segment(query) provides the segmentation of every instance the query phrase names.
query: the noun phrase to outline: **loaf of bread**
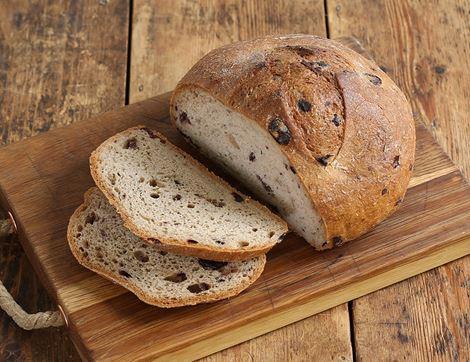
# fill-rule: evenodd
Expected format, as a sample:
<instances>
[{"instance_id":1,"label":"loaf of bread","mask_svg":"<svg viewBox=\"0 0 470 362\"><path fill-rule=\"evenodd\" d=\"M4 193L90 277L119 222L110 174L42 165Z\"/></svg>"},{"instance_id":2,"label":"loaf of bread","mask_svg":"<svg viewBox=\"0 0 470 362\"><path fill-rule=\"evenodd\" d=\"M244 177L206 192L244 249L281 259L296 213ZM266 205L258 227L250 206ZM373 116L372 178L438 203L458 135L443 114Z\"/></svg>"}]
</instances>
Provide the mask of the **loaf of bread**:
<instances>
[{"instance_id":1,"label":"loaf of bread","mask_svg":"<svg viewBox=\"0 0 470 362\"><path fill-rule=\"evenodd\" d=\"M125 226L138 236L166 251L213 260L226 261L245 260L265 253L280 240L287 231L287 224L264 206L235 190L188 155L173 145L161 135L144 127L135 127L119 133L107 140L94 151L90 159L91 174L98 186L123 219Z\"/></svg>"},{"instance_id":2,"label":"loaf of bread","mask_svg":"<svg viewBox=\"0 0 470 362\"><path fill-rule=\"evenodd\" d=\"M172 121L184 136L207 155L223 166L266 202L275 206L293 230L302 236L318 250L340 245L365 233L393 212L403 200L413 167L415 144L415 129L410 106L402 92L377 65L335 41L307 35L272 36L233 44L212 51L202 58L182 79L173 93L170 110Z\"/></svg>"},{"instance_id":3,"label":"loaf of bread","mask_svg":"<svg viewBox=\"0 0 470 362\"><path fill-rule=\"evenodd\" d=\"M161 307L175 307L215 301L237 295L255 281L263 271L266 259L264 255L241 262L217 262L185 256L180 256L159 250L136 236L123 226L122 220L100 191L96 188L92 188L85 195L85 201L75 212L70 220L68 228L68 241L73 254L80 264L121 285L134 293L144 302Z\"/></svg>"}]
</instances>

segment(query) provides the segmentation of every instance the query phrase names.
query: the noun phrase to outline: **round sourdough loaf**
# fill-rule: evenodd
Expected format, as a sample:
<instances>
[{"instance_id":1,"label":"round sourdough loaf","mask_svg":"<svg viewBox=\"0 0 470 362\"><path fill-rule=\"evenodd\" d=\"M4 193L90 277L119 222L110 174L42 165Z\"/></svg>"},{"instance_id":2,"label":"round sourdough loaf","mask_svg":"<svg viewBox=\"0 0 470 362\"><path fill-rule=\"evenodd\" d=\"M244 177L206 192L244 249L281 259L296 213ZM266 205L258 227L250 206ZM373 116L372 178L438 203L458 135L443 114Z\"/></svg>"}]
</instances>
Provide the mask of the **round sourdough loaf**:
<instances>
[{"instance_id":1,"label":"round sourdough loaf","mask_svg":"<svg viewBox=\"0 0 470 362\"><path fill-rule=\"evenodd\" d=\"M293 229L319 250L340 245L365 233L396 210L404 197L413 167L415 146L415 129L410 106L404 95L392 80L374 63L335 41L308 35L268 36L267 37L233 44L213 50L196 63L180 82L174 92L171 101L171 118L175 125L193 144L222 165L265 201L275 206Z\"/></svg>"}]
</instances>

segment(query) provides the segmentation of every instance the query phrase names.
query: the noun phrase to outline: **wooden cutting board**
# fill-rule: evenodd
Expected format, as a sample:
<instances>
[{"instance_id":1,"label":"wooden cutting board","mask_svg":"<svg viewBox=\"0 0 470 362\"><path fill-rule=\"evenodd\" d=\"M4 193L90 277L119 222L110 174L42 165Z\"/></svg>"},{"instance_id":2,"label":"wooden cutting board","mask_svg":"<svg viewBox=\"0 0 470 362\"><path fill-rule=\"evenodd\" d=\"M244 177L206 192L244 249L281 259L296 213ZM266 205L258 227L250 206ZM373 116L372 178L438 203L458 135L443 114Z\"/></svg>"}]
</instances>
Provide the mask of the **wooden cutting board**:
<instances>
[{"instance_id":1,"label":"wooden cutting board","mask_svg":"<svg viewBox=\"0 0 470 362\"><path fill-rule=\"evenodd\" d=\"M83 199L83 192L93 184L88 167L88 158L92 150L111 135L134 125L144 124L165 134L175 143L190 153L194 154L168 122L168 93L70 126L52 131L0 149L0 195L2 206L10 211L16 223L23 247L46 287L65 315L72 339L84 359L109 360L129 360L159 358L195 359L252 338L420 273L470 253L470 186L421 124L417 124L417 155L414 174L406 197L400 209L392 216L363 237L338 249L318 253L300 238L291 235L269 253L266 270L255 284L236 298L211 304L167 310L146 305L125 290L79 266L68 249L66 235L68 218ZM212 163L197 156L212 168Z\"/></svg>"}]
</instances>

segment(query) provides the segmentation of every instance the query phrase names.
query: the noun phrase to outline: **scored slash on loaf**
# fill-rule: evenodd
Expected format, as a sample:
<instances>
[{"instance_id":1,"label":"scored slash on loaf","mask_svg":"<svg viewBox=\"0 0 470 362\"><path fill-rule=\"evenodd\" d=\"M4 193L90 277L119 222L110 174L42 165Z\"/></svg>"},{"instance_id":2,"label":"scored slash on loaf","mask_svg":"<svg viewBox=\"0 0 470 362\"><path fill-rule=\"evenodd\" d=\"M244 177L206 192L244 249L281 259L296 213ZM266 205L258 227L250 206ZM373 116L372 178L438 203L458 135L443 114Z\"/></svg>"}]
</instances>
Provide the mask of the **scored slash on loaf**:
<instances>
[{"instance_id":1,"label":"scored slash on loaf","mask_svg":"<svg viewBox=\"0 0 470 362\"><path fill-rule=\"evenodd\" d=\"M177 255L156 249L124 227L120 217L97 188L93 188L87 191L84 202L75 212L71 218L68 228L68 241L73 254L80 264L125 287L135 294L146 303L162 307L175 307L215 301L236 295L253 283L260 275L264 268L266 258L264 255L249 260L237 262L217 262L190 257Z\"/></svg>"},{"instance_id":2,"label":"scored slash on loaf","mask_svg":"<svg viewBox=\"0 0 470 362\"><path fill-rule=\"evenodd\" d=\"M264 206L240 193L185 153L169 142L164 136L144 127L136 127L119 133L104 142L92 155L90 159L91 174L98 186L123 219L125 225L135 234L161 249L184 255L201 257L206 259L224 261L243 260L266 253L274 245L279 242L287 231L286 223Z\"/></svg>"}]
</instances>

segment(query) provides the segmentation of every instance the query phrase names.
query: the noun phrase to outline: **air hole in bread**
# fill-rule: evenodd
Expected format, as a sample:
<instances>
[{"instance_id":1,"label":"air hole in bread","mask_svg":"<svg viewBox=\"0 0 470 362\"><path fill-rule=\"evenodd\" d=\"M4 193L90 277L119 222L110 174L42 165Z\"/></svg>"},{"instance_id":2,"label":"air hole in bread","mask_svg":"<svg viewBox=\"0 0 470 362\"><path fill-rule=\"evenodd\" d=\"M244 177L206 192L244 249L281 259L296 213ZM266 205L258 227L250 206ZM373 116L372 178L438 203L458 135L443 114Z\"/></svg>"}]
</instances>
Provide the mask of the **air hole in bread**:
<instances>
[{"instance_id":1,"label":"air hole in bread","mask_svg":"<svg viewBox=\"0 0 470 362\"><path fill-rule=\"evenodd\" d=\"M270 231L268 235L270 238L274 236L275 232L271 231L271 233Z\"/></svg>"},{"instance_id":2,"label":"air hole in bread","mask_svg":"<svg viewBox=\"0 0 470 362\"><path fill-rule=\"evenodd\" d=\"M115 185L116 181L116 175L111 173L111 174L108 175L108 179L110 180L111 185Z\"/></svg>"},{"instance_id":3,"label":"air hole in bread","mask_svg":"<svg viewBox=\"0 0 470 362\"><path fill-rule=\"evenodd\" d=\"M134 253L134 257L139 261L143 263L145 263L149 261L149 257L141 250L135 250Z\"/></svg>"},{"instance_id":4,"label":"air hole in bread","mask_svg":"<svg viewBox=\"0 0 470 362\"><path fill-rule=\"evenodd\" d=\"M89 242L85 240L83 244L86 249L90 248L89 247Z\"/></svg>"},{"instance_id":5,"label":"air hole in bread","mask_svg":"<svg viewBox=\"0 0 470 362\"><path fill-rule=\"evenodd\" d=\"M77 233L75 236L76 238L80 238L82 234L81 233Z\"/></svg>"},{"instance_id":6,"label":"air hole in bread","mask_svg":"<svg viewBox=\"0 0 470 362\"><path fill-rule=\"evenodd\" d=\"M82 225L78 225L77 227L77 231L80 232L83 230L83 226Z\"/></svg>"},{"instance_id":7,"label":"air hole in bread","mask_svg":"<svg viewBox=\"0 0 470 362\"><path fill-rule=\"evenodd\" d=\"M242 241L238 244L242 247L246 247L249 246L249 242L246 241Z\"/></svg>"},{"instance_id":8,"label":"air hole in bread","mask_svg":"<svg viewBox=\"0 0 470 362\"><path fill-rule=\"evenodd\" d=\"M203 259L198 259L198 263L206 270L217 270L227 265L228 263L226 262L214 261Z\"/></svg>"},{"instance_id":9,"label":"air hole in bread","mask_svg":"<svg viewBox=\"0 0 470 362\"><path fill-rule=\"evenodd\" d=\"M119 275L120 275L126 278L131 278L132 276L126 271L121 269L120 271L119 269Z\"/></svg>"},{"instance_id":10,"label":"air hole in bread","mask_svg":"<svg viewBox=\"0 0 470 362\"><path fill-rule=\"evenodd\" d=\"M137 141L135 137L129 139L125 142L124 147L126 149L137 149Z\"/></svg>"},{"instance_id":11,"label":"air hole in bread","mask_svg":"<svg viewBox=\"0 0 470 362\"><path fill-rule=\"evenodd\" d=\"M163 279L174 283L180 283L188 279L185 273L184 272L180 272L168 276Z\"/></svg>"},{"instance_id":12,"label":"air hole in bread","mask_svg":"<svg viewBox=\"0 0 470 362\"><path fill-rule=\"evenodd\" d=\"M151 193L150 196L151 197L155 199L157 199L161 196L157 193Z\"/></svg>"},{"instance_id":13,"label":"air hole in bread","mask_svg":"<svg viewBox=\"0 0 470 362\"><path fill-rule=\"evenodd\" d=\"M206 291L210 289L210 285L206 283L202 282L203 283L193 284L187 287L187 289L192 293L197 294Z\"/></svg>"},{"instance_id":14,"label":"air hole in bread","mask_svg":"<svg viewBox=\"0 0 470 362\"><path fill-rule=\"evenodd\" d=\"M189 208L194 208L195 206L195 205L190 203L186 206Z\"/></svg>"},{"instance_id":15,"label":"air hole in bread","mask_svg":"<svg viewBox=\"0 0 470 362\"><path fill-rule=\"evenodd\" d=\"M145 181L144 177L140 177L139 179L139 183L143 183Z\"/></svg>"},{"instance_id":16,"label":"air hole in bread","mask_svg":"<svg viewBox=\"0 0 470 362\"><path fill-rule=\"evenodd\" d=\"M226 206L226 205L224 201L220 201L213 199L209 199L208 201L216 207L220 207L219 208Z\"/></svg>"},{"instance_id":17,"label":"air hole in bread","mask_svg":"<svg viewBox=\"0 0 470 362\"><path fill-rule=\"evenodd\" d=\"M152 187L160 187L162 188L166 186L165 183L156 179L152 179L149 181L149 185Z\"/></svg>"},{"instance_id":18,"label":"air hole in bread","mask_svg":"<svg viewBox=\"0 0 470 362\"><path fill-rule=\"evenodd\" d=\"M198 244L198 241L190 239L188 239L187 242L191 244Z\"/></svg>"},{"instance_id":19,"label":"air hole in bread","mask_svg":"<svg viewBox=\"0 0 470 362\"><path fill-rule=\"evenodd\" d=\"M179 194L175 194L177 195L173 196L173 200L176 201L181 200L182 196Z\"/></svg>"},{"instance_id":20,"label":"air hole in bread","mask_svg":"<svg viewBox=\"0 0 470 362\"><path fill-rule=\"evenodd\" d=\"M90 212L92 213L88 214L85 220L85 224L89 224L93 225L94 222L97 221L97 217L95 213L94 212Z\"/></svg>"},{"instance_id":21,"label":"air hole in bread","mask_svg":"<svg viewBox=\"0 0 470 362\"><path fill-rule=\"evenodd\" d=\"M164 251L159 251L159 254L163 256L167 255L168 253Z\"/></svg>"},{"instance_id":22,"label":"air hole in bread","mask_svg":"<svg viewBox=\"0 0 470 362\"><path fill-rule=\"evenodd\" d=\"M253 228L252 230L253 232L257 232L259 230L257 228Z\"/></svg>"},{"instance_id":23,"label":"air hole in bread","mask_svg":"<svg viewBox=\"0 0 470 362\"><path fill-rule=\"evenodd\" d=\"M225 243L224 241L216 240L215 239L215 243L222 245L226 244Z\"/></svg>"}]
</instances>

